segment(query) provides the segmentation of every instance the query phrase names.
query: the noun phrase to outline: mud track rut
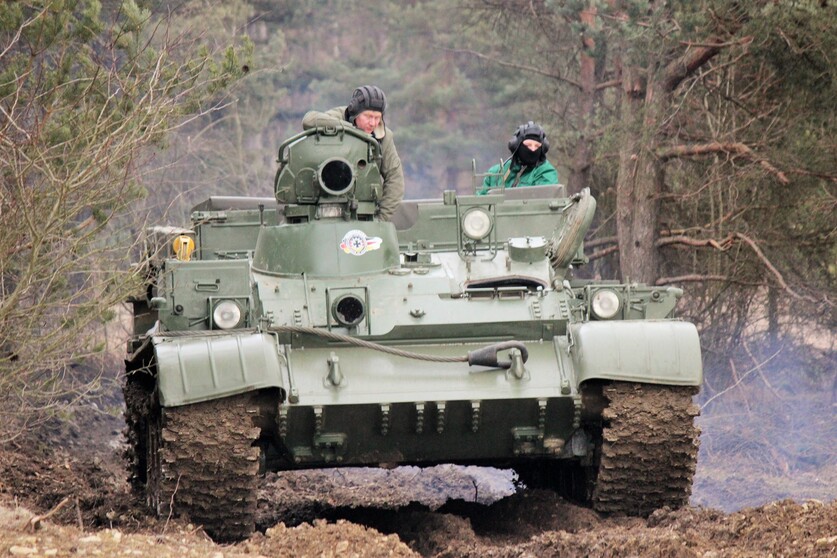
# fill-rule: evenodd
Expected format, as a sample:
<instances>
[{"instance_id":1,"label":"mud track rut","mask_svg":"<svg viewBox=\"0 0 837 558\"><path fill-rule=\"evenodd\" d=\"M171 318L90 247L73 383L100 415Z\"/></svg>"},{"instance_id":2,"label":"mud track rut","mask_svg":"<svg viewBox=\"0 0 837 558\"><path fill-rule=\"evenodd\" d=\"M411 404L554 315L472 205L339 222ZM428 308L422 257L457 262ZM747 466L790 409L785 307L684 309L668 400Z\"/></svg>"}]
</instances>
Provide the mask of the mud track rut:
<instances>
[{"instance_id":1,"label":"mud track rut","mask_svg":"<svg viewBox=\"0 0 837 558\"><path fill-rule=\"evenodd\" d=\"M256 521L259 459L260 449L253 444L259 438L258 407L248 394L180 407L162 409L153 403L151 393L135 387L126 391L129 436L138 442L133 458L134 480L145 481L148 502L161 518L182 514L203 527L217 541L238 541L253 533ZM662 507L678 508L688 504L697 456L699 429L693 424L699 408L691 402L696 388L615 383L602 388L608 403L602 414L601 450L598 460L598 474L592 497L593 508L600 512L617 515L645 516Z\"/></svg>"},{"instance_id":2,"label":"mud track rut","mask_svg":"<svg viewBox=\"0 0 837 558\"><path fill-rule=\"evenodd\" d=\"M254 423L259 407L250 404L250 395L242 395L191 405L164 409L157 415L160 420L149 425L149 469L148 490L150 502L160 517L167 517L170 513L187 515L192 521L203 526L215 541L238 541L254 533L260 448L253 445L261 431Z\"/></svg>"},{"instance_id":3,"label":"mud track rut","mask_svg":"<svg viewBox=\"0 0 837 558\"><path fill-rule=\"evenodd\" d=\"M624 383L615 383L604 388L604 394L609 402L603 413L602 446L598 476L593 495L593 506L597 511L612 514L648 516L655 510L666 506L675 509L688 504L697 458L699 430L694 424L694 419L699 413L698 407L691 402L697 388Z\"/></svg>"}]
</instances>

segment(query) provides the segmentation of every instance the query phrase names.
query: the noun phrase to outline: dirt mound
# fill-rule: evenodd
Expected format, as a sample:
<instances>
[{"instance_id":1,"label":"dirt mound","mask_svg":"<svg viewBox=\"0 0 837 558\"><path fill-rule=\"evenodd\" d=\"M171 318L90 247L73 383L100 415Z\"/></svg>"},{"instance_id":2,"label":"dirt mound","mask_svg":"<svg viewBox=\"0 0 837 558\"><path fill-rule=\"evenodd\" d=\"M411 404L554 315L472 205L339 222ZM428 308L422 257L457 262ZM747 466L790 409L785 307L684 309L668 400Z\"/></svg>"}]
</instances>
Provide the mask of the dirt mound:
<instances>
[{"instance_id":1,"label":"dirt mound","mask_svg":"<svg viewBox=\"0 0 837 558\"><path fill-rule=\"evenodd\" d=\"M236 545L221 546L211 542L201 529L179 521L147 521L137 529L109 529L82 530L78 526L42 522L38 530L33 529L32 514L23 508L0 506L0 555L52 555L97 554L101 555L242 557L247 556L432 556L436 557L629 556L710 558L723 556L750 557L772 556L801 557L833 556L837 549L837 503L825 504L817 502L780 502L731 514L694 508L657 512L649 518L600 518L597 514L562 501L547 493L523 493L493 505L455 502L433 511L405 508L382 514L371 508L357 509L353 521L320 519L289 528L283 522ZM375 523L375 528L361 523Z\"/></svg>"},{"instance_id":2,"label":"dirt mound","mask_svg":"<svg viewBox=\"0 0 837 558\"><path fill-rule=\"evenodd\" d=\"M93 532L85 532L74 526L44 523L37 530L31 529L32 514L25 509L0 506L0 556L49 556L94 555L108 556L127 555L161 558L187 557L214 558L251 558L255 556L321 556L326 557L352 555L365 557L380 556L405 557L417 555L394 535L386 536L362 526L343 521L332 523L321 521L289 528L281 524L255 535L246 541L233 546L221 546L214 543L200 530L191 525L176 523L166 525L163 532L143 532L129 533L116 529L100 529Z\"/></svg>"},{"instance_id":3,"label":"dirt mound","mask_svg":"<svg viewBox=\"0 0 837 558\"><path fill-rule=\"evenodd\" d=\"M815 448L833 448L833 425L822 420L820 446L809 443L806 454L819 460L804 470L795 465L764 468L764 453L755 453L759 461L747 461L747 454L726 448L748 428L758 429L756 439L772 436L762 426L739 422L735 429L727 418L705 418L703 436L710 435L699 469L693 501L722 498L737 511L688 507L675 511L659 510L646 519L607 517L565 501L552 492L537 490L514 491L515 472L488 468L444 466L385 469L337 469L273 474L265 478L259 493L258 524L261 532L234 546L213 544L201 529L177 519L149 517L142 502L131 493L124 460L121 410L89 406L76 408L68 420L52 423L48 428L26 434L0 450L0 556L98 554L102 555L234 557L243 556L411 556L458 557L589 556L744 557L779 556L792 557L831 556L837 553L837 479L833 450ZM762 498L777 494L794 497L740 510L758 489ZM48 515L37 530L33 529L33 514ZM768 451L765 445L750 445L748 451ZM821 496L819 501L803 501L812 494Z\"/></svg>"},{"instance_id":4,"label":"dirt mound","mask_svg":"<svg viewBox=\"0 0 837 558\"><path fill-rule=\"evenodd\" d=\"M120 410L105 411L95 404L75 408L64 420L53 419L43 426L0 448L0 502L17 502L41 514L66 501L51 518L56 521L81 525L84 529L115 525L137 527L146 520L147 513L129 492L126 466L122 458L124 452L122 431L124 424Z\"/></svg>"}]
</instances>

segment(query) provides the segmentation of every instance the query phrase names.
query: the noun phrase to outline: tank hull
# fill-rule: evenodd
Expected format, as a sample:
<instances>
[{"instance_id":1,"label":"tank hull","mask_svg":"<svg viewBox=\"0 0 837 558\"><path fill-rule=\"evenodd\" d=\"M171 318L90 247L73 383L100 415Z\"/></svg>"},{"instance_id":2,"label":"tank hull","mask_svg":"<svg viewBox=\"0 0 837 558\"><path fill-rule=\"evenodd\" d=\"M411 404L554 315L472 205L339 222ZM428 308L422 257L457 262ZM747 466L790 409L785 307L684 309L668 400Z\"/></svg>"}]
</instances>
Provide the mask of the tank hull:
<instances>
[{"instance_id":1,"label":"tank hull","mask_svg":"<svg viewBox=\"0 0 837 558\"><path fill-rule=\"evenodd\" d=\"M529 355L520 374L507 369L470 366L464 362L423 361L422 356L453 359L492 342L395 344L355 347L314 338L292 340L278 333L239 332L223 335L153 336L159 400L161 407L176 407L248 393L270 392L269 413L262 423L272 468L391 464L454 461L506 461L525 457L579 458L566 444L581 423L583 383L599 380L634 380L670 385L700 385L701 374L698 338L692 324L677 321L589 324L570 335L520 343Z\"/></svg>"}]
</instances>

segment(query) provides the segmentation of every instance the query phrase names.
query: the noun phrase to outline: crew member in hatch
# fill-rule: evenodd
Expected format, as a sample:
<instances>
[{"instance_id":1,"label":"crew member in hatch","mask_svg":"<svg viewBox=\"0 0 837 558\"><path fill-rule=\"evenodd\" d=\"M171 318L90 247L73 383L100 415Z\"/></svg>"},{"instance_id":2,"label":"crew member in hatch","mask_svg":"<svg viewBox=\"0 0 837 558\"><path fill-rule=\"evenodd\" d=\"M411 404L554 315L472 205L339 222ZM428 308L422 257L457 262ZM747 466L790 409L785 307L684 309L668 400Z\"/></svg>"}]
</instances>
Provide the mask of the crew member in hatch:
<instances>
[{"instance_id":1,"label":"crew member in hatch","mask_svg":"<svg viewBox=\"0 0 837 558\"><path fill-rule=\"evenodd\" d=\"M502 187L507 188L542 185L558 184L558 172L546 158L549 147L549 143L545 131L539 124L530 121L519 126L508 144L511 155L507 160L490 168L481 188L477 194L483 195L488 193L489 189Z\"/></svg>"},{"instance_id":2,"label":"crew member in hatch","mask_svg":"<svg viewBox=\"0 0 837 558\"><path fill-rule=\"evenodd\" d=\"M304 115L302 123L304 130L322 126L334 126L344 122L349 122L359 129L373 136L381 144L382 161L380 170L383 180L383 194L379 204L378 217L382 220L389 221L399 205L404 195L405 183L401 161L395 146L392 131L385 125L384 116L387 106L385 94L379 87L372 85L365 85L355 89L348 105L334 108L324 112L310 111Z\"/></svg>"}]
</instances>

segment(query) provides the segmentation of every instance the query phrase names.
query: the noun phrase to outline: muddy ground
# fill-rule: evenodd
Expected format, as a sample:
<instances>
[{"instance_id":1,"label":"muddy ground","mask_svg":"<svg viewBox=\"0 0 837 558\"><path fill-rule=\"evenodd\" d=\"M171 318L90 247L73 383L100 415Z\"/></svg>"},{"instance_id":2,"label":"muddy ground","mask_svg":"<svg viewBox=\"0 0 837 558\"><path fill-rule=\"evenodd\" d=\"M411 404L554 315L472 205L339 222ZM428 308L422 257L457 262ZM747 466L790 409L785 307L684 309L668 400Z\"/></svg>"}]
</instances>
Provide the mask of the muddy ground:
<instances>
[{"instance_id":1,"label":"muddy ground","mask_svg":"<svg viewBox=\"0 0 837 558\"><path fill-rule=\"evenodd\" d=\"M216 546L199 528L174 519L150 517L128 489L123 461L121 402L115 397L73 409L60 420L17 439L0 450L0 556L193 556L210 557L363 556L504 557L589 556L694 557L837 556L837 409L827 391L812 389L787 392L750 386L750 391L706 404L700 419L703 435L691 506L677 511L663 510L646 519L602 517L588 509L568 503L549 491L515 490L513 471L451 466L307 471L268 476L259 497L259 532L239 545Z\"/></svg>"}]
</instances>

